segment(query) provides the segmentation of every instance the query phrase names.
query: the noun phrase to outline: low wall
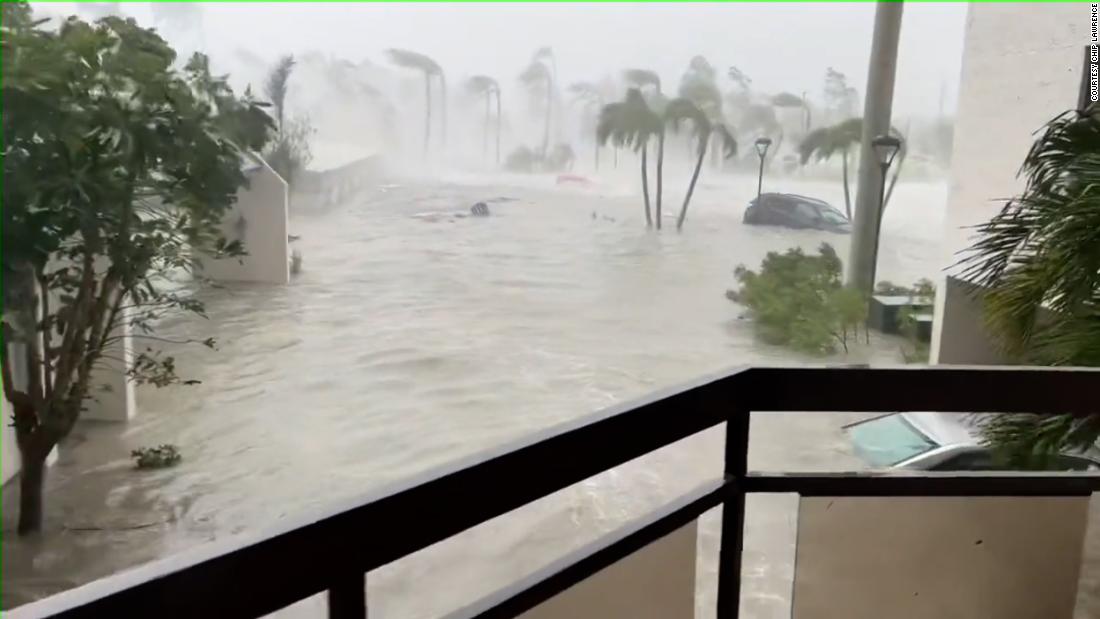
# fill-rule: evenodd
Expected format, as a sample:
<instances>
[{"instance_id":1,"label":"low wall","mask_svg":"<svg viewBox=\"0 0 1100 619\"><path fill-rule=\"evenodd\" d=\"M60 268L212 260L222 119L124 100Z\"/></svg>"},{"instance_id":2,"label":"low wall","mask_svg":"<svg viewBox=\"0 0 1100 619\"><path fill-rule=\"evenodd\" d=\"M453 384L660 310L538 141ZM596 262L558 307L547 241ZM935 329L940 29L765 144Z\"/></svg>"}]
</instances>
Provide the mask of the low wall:
<instances>
[{"instance_id":1,"label":"low wall","mask_svg":"<svg viewBox=\"0 0 1100 619\"><path fill-rule=\"evenodd\" d=\"M291 194L291 209L295 212L314 212L327 210L345 202L358 192L377 183L383 177L385 169L383 158L379 155L369 155L339 166L325 170L309 170L299 173Z\"/></svg>"},{"instance_id":2,"label":"low wall","mask_svg":"<svg viewBox=\"0 0 1100 619\"><path fill-rule=\"evenodd\" d=\"M289 261L288 188L286 182L262 160L256 159L255 165L246 171L250 186L241 190L235 204L223 220L221 233L229 241L240 240L248 254L240 258L213 259L208 256L197 259L195 267L197 274L219 281L242 281L284 284L290 282Z\"/></svg>"}]
</instances>

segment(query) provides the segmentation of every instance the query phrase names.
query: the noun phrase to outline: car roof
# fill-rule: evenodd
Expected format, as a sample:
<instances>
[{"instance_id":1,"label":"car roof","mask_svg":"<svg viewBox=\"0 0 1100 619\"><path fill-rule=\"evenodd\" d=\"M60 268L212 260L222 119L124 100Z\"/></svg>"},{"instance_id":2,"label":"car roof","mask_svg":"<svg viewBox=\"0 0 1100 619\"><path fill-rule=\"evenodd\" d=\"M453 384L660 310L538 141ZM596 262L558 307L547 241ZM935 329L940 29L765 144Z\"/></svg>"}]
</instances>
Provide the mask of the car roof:
<instances>
[{"instance_id":1,"label":"car roof","mask_svg":"<svg viewBox=\"0 0 1100 619\"><path fill-rule=\"evenodd\" d=\"M840 211L825 201L817 198L796 194L771 192L762 194L762 197L773 197L787 199L799 202L802 202L818 206L824 207L839 213Z\"/></svg>"}]
</instances>

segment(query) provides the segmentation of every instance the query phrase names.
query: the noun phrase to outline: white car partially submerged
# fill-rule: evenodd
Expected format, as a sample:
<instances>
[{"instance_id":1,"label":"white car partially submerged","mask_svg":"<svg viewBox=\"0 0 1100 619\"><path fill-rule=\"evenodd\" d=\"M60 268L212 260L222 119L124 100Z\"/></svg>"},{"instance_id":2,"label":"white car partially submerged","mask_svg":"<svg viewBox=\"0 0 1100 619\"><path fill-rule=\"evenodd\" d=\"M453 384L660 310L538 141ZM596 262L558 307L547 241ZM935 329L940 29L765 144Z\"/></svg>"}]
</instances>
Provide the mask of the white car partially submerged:
<instances>
[{"instance_id":1,"label":"white car partially submerged","mask_svg":"<svg viewBox=\"0 0 1100 619\"><path fill-rule=\"evenodd\" d=\"M1008 470L988 447L983 446L976 416L966 413L893 413L858 422L844 427L854 443L855 454L876 468L895 468L934 471L980 471ZM1094 447L1084 452L1062 453L1053 460L1052 469L1070 471L1100 471L1100 449Z\"/></svg>"}]
</instances>

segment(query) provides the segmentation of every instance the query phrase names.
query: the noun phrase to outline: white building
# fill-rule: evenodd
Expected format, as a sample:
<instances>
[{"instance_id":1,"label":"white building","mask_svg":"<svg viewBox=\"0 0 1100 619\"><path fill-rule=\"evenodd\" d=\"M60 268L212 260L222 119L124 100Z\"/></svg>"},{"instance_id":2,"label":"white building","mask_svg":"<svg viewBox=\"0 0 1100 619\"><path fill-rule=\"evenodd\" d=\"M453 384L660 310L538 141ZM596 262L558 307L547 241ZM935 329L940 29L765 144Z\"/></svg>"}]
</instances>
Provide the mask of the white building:
<instances>
[{"instance_id":1,"label":"white building","mask_svg":"<svg viewBox=\"0 0 1100 619\"><path fill-rule=\"evenodd\" d=\"M1090 5L1086 3L1046 4L1015 4L973 3L969 9L960 83L949 194L945 220L945 277L939 281L931 356L932 363L995 364L1004 361L983 333L980 303L974 300L952 266L958 261L958 252L970 246L970 227L989 220L1004 205L1004 200L1020 193L1024 184L1016 175L1035 138L1034 133L1055 116L1078 106L1084 71L1084 49L1090 38Z\"/></svg>"}]
</instances>

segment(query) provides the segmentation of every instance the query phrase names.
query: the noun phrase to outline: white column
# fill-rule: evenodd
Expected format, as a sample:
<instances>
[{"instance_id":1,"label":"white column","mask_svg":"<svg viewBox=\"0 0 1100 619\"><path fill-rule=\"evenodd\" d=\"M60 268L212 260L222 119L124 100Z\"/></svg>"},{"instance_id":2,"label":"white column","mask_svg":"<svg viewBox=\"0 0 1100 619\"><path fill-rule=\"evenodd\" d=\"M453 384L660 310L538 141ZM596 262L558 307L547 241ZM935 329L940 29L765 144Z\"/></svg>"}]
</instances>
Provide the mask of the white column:
<instances>
[{"instance_id":1,"label":"white column","mask_svg":"<svg viewBox=\"0 0 1100 619\"><path fill-rule=\"evenodd\" d=\"M959 252L970 246L974 225L990 220L1003 206L1004 201L1023 190L1023 181L1017 173L1036 137L1033 133L1060 113L1076 108L1081 83L1083 47L1089 40L1088 4L1063 4L971 4L968 15L955 126L949 195L944 224L944 268L949 275L959 275L951 266L959 262ZM981 304L961 281L943 277L938 284L931 356L933 363L996 363L994 348L983 332Z\"/></svg>"}]
</instances>

